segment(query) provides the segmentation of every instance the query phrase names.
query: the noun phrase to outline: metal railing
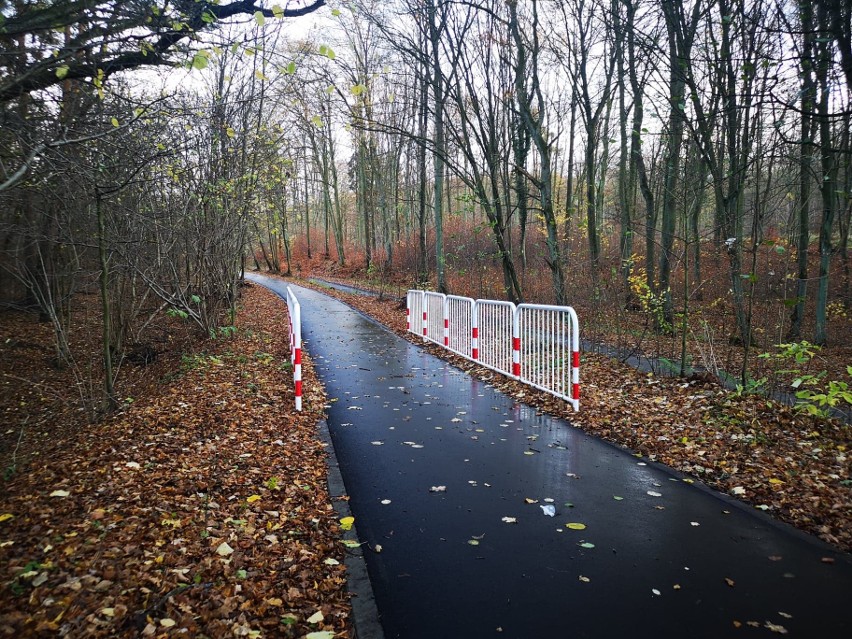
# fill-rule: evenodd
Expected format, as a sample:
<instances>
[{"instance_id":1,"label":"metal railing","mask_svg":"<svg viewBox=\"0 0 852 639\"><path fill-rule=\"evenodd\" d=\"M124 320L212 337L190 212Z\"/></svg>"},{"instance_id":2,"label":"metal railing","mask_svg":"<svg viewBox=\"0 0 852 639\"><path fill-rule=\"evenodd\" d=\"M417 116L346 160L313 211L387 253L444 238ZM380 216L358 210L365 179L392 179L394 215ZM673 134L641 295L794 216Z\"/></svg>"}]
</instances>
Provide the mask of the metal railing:
<instances>
[{"instance_id":1,"label":"metal railing","mask_svg":"<svg viewBox=\"0 0 852 639\"><path fill-rule=\"evenodd\" d=\"M579 340L578 321L575 311L570 307L524 304L517 306L515 326L516 354L519 366L517 374L521 381L566 400L577 410L579 405Z\"/></svg>"},{"instance_id":2,"label":"metal railing","mask_svg":"<svg viewBox=\"0 0 852 639\"><path fill-rule=\"evenodd\" d=\"M407 330L421 336L425 335L426 325L424 310L424 292L419 290L409 290L407 294Z\"/></svg>"},{"instance_id":3,"label":"metal railing","mask_svg":"<svg viewBox=\"0 0 852 639\"><path fill-rule=\"evenodd\" d=\"M440 293L426 291L424 294L424 308L425 312L424 319L424 338L440 345L446 345L445 337L446 337L445 295Z\"/></svg>"},{"instance_id":4,"label":"metal railing","mask_svg":"<svg viewBox=\"0 0 852 639\"><path fill-rule=\"evenodd\" d=\"M515 306L512 302L485 300L476 300L475 308L476 324L478 328L478 345L479 349L477 362L487 367L510 376L518 377L513 370L513 343L512 341Z\"/></svg>"},{"instance_id":5,"label":"metal railing","mask_svg":"<svg viewBox=\"0 0 852 639\"><path fill-rule=\"evenodd\" d=\"M475 301L471 298L450 295L446 296L446 309L448 337L446 347L450 350L462 356L475 359L477 355L474 351L475 321Z\"/></svg>"},{"instance_id":6,"label":"metal railing","mask_svg":"<svg viewBox=\"0 0 852 639\"><path fill-rule=\"evenodd\" d=\"M579 321L572 307L529 304L516 305L508 301L480 300L457 296L446 296L440 293L410 290L407 296L408 330L473 361L568 401L575 410L579 410Z\"/></svg>"}]
</instances>

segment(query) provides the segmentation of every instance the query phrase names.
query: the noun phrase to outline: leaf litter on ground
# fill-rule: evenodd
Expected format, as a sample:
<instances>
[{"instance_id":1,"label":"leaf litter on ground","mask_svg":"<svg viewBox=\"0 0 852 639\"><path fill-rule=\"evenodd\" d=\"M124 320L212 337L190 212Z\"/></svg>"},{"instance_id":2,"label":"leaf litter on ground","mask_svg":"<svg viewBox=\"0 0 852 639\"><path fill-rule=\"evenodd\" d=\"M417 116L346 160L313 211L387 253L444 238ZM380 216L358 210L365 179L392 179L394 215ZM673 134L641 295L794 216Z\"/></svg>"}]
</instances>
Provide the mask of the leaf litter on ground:
<instances>
[{"instance_id":1,"label":"leaf litter on ground","mask_svg":"<svg viewBox=\"0 0 852 639\"><path fill-rule=\"evenodd\" d=\"M135 400L96 423L87 423L82 412L65 408L74 405L76 386L45 361L50 348L17 350L15 375L28 381L27 392L0 390L0 411L22 440L18 449L0 446L0 463L15 470L8 472L0 491L0 629L13 636L137 637L167 632L215 638L236 636L353 637L340 527L326 487L326 450L315 429L326 403L309 358L303 355L304 413L295 413L289 355L285 305L265 288L244 286L236 334L228 339L198 341L177 324L165 328L171 349L149 366L124 365L117 392ZM8 313L0 325L0 350L11 336L49 345L50 335L23 314L12 324ZM5 380L12 379L6 352L2 352L0 370ZM20 413L20 403L27 403L28 426Z\"/></svg>"}]
</instances>

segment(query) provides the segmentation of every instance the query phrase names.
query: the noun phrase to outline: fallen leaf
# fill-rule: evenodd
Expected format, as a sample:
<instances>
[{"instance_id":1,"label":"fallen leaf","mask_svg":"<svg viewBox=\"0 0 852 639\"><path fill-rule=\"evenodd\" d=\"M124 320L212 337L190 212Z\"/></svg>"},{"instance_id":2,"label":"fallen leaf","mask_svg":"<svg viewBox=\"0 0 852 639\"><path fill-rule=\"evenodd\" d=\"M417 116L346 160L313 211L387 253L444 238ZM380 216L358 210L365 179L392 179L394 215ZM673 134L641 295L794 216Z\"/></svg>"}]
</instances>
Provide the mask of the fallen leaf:
<instances>
[{"instance_id":1,"label":"fallen leaf","mask_svg":"<svg viewBox=\"0 0 852 639\"><path fill-rule=\"evenodd\" d=\"M247 503L253 503L258 501L261 499L261 495L253 494L246 499Z\"/></svg>"},{"instance_id":2,"label":"fallen leaf","mask_svg":"<svg viewBox=\"0 0 852 639\"><path fill-rule=\"evenodd\" d=\"M726 584L730 587L734 587L735 585L735 581L727 577L724 579Z\"/></svg>"},{"instance_id":3,"label":"fallen leaf","mask_svg":"<svg viewBox=\"0 0 852 639\"><path fill-rule=\"evenodd\" d=\"M233 553L234 549L226 542L222 542L217 548L215 552L219 555L224 557L229 555Z\"/></svg>"},{"instance_id":4,"label":"fallen leaf","mask_svg":"<svg viewBox=\"0 0 852 639\"><path fill-rule=\"evenodd\" d=\"M0 523L4 522L13 518L14 516L13 514L9 513L5 513L1 515L0 516Z\"/></svg>"},{"instance_id":5,"label":"fallen leaf","mask_svg":"<svg viewBox=\"0 0 852 639\"><path fill-rule=\"evenodd\" d=\"M170 618L162 618L159 622L161 626L168 628L176 625L176 621Z\"/></svg>"},{"instance_id":6,"label":"fallen leaf","mask_svg":"<svg viewBox=\"0 0 852 639\"><path fill-rule=\"evenodd\" d=\"M66 490L54 490L51 494L50 492L50 497L60 497L62 498L70 496L70 492Z\"/></svg>"},{"instance_id":7,"label":"fallen leaf","mask_svg":"<svg viewBox=\"0 0 852 639\"><path fill-rule=\"evenodd\" d=\"M340 519L340 526L342 530L346 531L351 530L354 523L355 519L354 517L349 516Z\"/></svg>"},{"instance_id":8,"label":"fallen leaf","mask_svg":"<svg viewBox=\"0 0 852 639\"><path fill-rule=\"evenodd\" d=\"M324 617L323 613L319 610L306 619L307 623L316 624L323 621Z\"/></svg>"},{"instance_id":9,"label":"fallen leaf","mask_svg":"<svg viewBox=\"0 0 852 639\"><path fill-rule=\"evenodd\" d=\"M624 498L620 496L613 496L613 499L617 501L621 501L625 499Z\"/></svg>"},{"instance_id":10,"label":"fallen leaf","mask_svg":"<svg viewBox=\"0 0 852 639\"><path fill-rule=\"evenodd\" d=\"M505 523L517 523L517 517L512 517L506 516L501 519Z\"/></svg>"},{"instance_id":11,"label":"fallen leaf","mask_svg":"<svg viewBox=\"0 0 852 639\"><path fill-rule=\"evenodd\" d=\"M586 583L588 583L590 582L590 578L580 575L579 577L579 581Z\"/></svg>"},{"instance_id":12,"label":"fallen leaf","mask_svg":"<svg viewBox=\"0 0 852 639\"><path fill-rule=\"evenodd\" d=\"M788 632L786 628L780 625L771 623L770 621L766 621L764 627L768 629L772 632L780 634L787 634Z\"/></svg>"},{"instance_id":13,"label":"fallen leaf","mask_svg":"<svg viewBox=\"0 0 852 639\"><path fill-rule=\"evenodd\" d=\"M335 635L333 631L315 631L317 632L312 632L305 635L305 639L333 639Z\"/></svg>"},{"instance_id":14,"label":"fallen leaf","mask_svg":"<svg viewBox=\"0 0 852 639\"><path fill-rule=\"evenodd\" d=\"M565 524L566 528L573 530L582 530L586 529L586 525L582 523L572 522L571 523L567 523Z\"/></svg>"},{"instance_id":15,"label":"fallen leaf","mask_svg":"<svg viewBox=\"0 0 852 639\"><path fill-rule=\"evenodd\" d=\"M661 591L660 591L657 589L652 589L652 594L654 594L656 596L661 596Z\"/></svg>"},{"instance_id":16,"label":"fallen leaf","mask_svg":"<svg viewBox=\"0 0 852 639\"><path fill-rule=\"evenodd\" d=\"M441 492L445 492L446 490L446 486L442 485L440 486L433 486L430 488L430 492L435 493Z\"/></svg>"},{"instance_id":17,"label":"fallen leaf","mask_svg":"<svg viewBox=\"0 0 852 639\"><path fill-rule=\"evenodd\" d=\"M596 548L594 544L589 542L579 543L578 545L583 548L587 549L591 549Z\"/></svg>"},{"instance_id":18,"label":"fallen leaf","mask_svg":"<svg viewBox=\"0 0 852 639\"><path fill-rule=\"evenodd\" d=\"M339 565L339 561L333 558L327 558L322 562L326 565L330 565L331 566L335 565Z\"/></svg>"},{"instance_id":19,"label":"fallen leaf","mask_svg":"<svg viewBox=\"0 0 852 639\"><path fill-rule=\"evenodd\" d=\"M662 494L656 491L649 490L647 493L649 496L656 497L662 497Z\"/></svg>"}]
</instances>

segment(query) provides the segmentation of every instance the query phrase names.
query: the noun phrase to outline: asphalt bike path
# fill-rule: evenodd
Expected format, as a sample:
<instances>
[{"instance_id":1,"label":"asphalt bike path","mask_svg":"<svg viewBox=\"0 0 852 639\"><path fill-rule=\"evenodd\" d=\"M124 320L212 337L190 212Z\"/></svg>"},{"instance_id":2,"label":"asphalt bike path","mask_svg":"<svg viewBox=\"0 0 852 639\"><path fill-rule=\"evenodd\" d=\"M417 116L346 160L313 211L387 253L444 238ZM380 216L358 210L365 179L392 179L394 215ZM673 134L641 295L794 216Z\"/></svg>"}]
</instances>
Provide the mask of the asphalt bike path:
<instances>
[{"instance_id":1,"label":"asphalt bike path","mask_svg":"<svg viewBox=\"0 0 852 639\"><path fill-rule=\"evenodd\" d=\"M311 356L330 399L327 422L364 553L385 637L415 638L660 637L852 637L852 558L727 496L714 492L675 472L583 433L563 420L545 416L429 354L346 305L319 292L291 285L301 305L303 347ZM283 295L288 283L254 274L249 277Z\"/></svg>"}]
</instances>

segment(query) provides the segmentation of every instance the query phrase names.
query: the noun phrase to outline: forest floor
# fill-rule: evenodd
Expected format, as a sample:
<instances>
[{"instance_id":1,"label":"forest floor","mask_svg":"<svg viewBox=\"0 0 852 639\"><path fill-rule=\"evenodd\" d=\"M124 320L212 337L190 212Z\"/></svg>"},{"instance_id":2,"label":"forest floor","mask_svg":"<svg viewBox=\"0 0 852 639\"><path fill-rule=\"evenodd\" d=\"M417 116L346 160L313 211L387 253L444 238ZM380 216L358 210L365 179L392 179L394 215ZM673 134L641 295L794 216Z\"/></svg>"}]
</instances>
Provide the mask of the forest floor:
<instances>
[{"instance_id":1,"label":"forest floor","mask_svg":"<svg viewBox=\"0 0 852 639\"><path fill-rule=\"evenodd\" d=\"M341 531L326 488L326 451L316 431L326 403L309 359L304 360L305 412L295 414L285 304L265 288L244 286L236 333L221 340L198 340L186 324L164 317L156 361L145 366L125 364L120 379L121 409L92 424L79 409L79 392L71 371L52 366L52 330L29 315L13 312L0 313L0 410L4 424L0 447L0 636L155 637L181 633L194 637L352 637ZM79 341L94 333L90 348L96 348L98 331L74 330Z\"/></svg>"},{"instance_id":2,"label":"forest floor","mask_svg":"<svg viewBox=\"0 0 852 639\"><path fill-rule=\"evenodd\" d=\"M215 340L198 340L187 325L171 317L157 327L156 362L124 365L119 380L120 409L91 424L79 400L86 393L70 369L56 368L50 327L21 312L0 313L0 409L5 421L0 443L0 636L166 636L182 630L191 636L352 637L340 528L326 486L326 454L315 428L327 402L308 358L304 363L305 413L294 414L284 303L261 287L245 286L235 334ZM756 395L734 395L708 379L656 378L599 355L583 355L581 411L574 414L563 402L430 345L429 350L514 397L650 459L664 463L847 551L852 550L852 473L849 456L850 426L809 416ZM319 288L354 306L407 338L404 307L397 295L377 299ZM73 332L96 361L98 331L82 324Z\"/></svg>"}]
</instances>

